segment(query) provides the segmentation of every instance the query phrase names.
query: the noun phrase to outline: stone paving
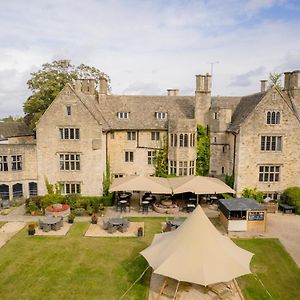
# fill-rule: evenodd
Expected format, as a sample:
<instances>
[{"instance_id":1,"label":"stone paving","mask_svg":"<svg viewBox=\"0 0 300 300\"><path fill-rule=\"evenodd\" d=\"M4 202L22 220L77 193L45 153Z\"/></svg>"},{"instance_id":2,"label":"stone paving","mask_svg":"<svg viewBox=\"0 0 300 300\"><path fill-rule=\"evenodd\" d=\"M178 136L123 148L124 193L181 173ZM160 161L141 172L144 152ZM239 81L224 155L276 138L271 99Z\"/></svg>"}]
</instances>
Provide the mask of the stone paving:
<instances>
[{"instance_id":1,"label":"stone paving","mask_svg":"<svg viewBox=\"0 0 300 300\"><path fill-rule=\"evenodd\" d=\"M5 223L0 229L0 248L4 246L6 243L8 241L17 233L24 228L26 224L23 222L7 222L9 223Z\"/></svg>"},{"instance_id":2,"label":"stone paving","mask_svg":"<svg viewBox=\"0 0 300 300\"><path fill-rule=\"evenodd\" d=\"M46 236L65 236L71 228L72 224L65 222L64 221L63 226L62 228L56 231L54 230L50 230L49 232L45 232L41 229L37 227L35 235Z\"/></svg>"}]
</instances>

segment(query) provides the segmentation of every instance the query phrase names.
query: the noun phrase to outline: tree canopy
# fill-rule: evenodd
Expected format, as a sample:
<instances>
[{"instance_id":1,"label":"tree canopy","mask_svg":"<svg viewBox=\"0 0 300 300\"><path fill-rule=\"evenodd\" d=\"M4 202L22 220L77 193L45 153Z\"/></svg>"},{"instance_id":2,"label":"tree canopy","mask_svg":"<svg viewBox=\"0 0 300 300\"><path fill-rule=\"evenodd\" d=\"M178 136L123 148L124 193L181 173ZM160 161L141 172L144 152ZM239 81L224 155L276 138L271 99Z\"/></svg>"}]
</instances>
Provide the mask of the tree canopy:
<instances>
[{"instance_id":1,"label":"tree canopy","mask_svg":"<svg viewBox=\"0 0 300 300\"><path fill-rule=\"evenodd\" d=\"M32 128L34 128L36 123L41 116L59 93L67 83L72 83L73 80L78 79L95 79L98 84L101 77L105 77L110 82L108 75L96 68L81 64L77 66L72 65L70 60L65 59L63 60L56 60L50 63L46 63L42 65L41 69L36 72L31 73L31 77L27 82L28 88L32 91L32 95L24 102L25 122Z\"/></svg>"}]
</instances>

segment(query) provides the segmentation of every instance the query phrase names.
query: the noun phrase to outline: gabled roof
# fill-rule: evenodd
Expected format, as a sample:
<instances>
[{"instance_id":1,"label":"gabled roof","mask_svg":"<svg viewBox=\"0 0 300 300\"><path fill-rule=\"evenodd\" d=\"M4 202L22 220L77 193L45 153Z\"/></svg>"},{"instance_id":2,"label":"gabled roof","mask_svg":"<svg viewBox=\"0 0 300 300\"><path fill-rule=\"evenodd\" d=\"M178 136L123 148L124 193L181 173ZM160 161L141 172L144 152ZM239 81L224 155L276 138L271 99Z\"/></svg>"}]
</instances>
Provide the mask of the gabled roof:
<instances>
[{"instance_id":1,"label":"gabled roof","mask_svg":"<svg viewBox=\"0 0 300 300\"><path fill-rule=\"evenodd\" d=\"M239 103L241 99L241 96L213 96L211 100L211 107L212 109L217 108L229 108L233 110L236 108Z\"/></svg>"},{"instance_id":2,"label":"gabled roof","mask_svg":"<svg viewBox=\"0 0 300 300\"><path fill-rule=\"evenodd\" d=\"M31 131L25 123L21 122L0 122L0 140L10 138L8 137L13 137L24 136L33 135L32 131Z\"/></svg>"},{"instance_id":3,"label":"gabled roof","mask_svg":"<svg viewBox=\"0 0 300 300\"><path fill-rule=\"evenodd\" d=\"M163 130L167 129L168 119L193 119L194 115L195 97L193 96L124 96L108 95L104 101L99 103L99 109L106 120L110 129L116 130L127 129L137 130L140 129L152 129ZM155 112L167 112L167 119L157 119L155 116ZM118 112L129 112L129 119L118 119Z\"/></svg>"},{"instance_id":4,"label":"gabled roof","mask_svg":"<svg viewBox=\"0 0 300 300\"><path fill-rule=\"evenodd\" d=\"M238 132L242 123L243 123L252 112L261 100L263 99L267 92L262 92L264 93L258 93L242 97L233 114L232 118L232 122L227 131L232 132Z\"/></svg>"}]
</instances>

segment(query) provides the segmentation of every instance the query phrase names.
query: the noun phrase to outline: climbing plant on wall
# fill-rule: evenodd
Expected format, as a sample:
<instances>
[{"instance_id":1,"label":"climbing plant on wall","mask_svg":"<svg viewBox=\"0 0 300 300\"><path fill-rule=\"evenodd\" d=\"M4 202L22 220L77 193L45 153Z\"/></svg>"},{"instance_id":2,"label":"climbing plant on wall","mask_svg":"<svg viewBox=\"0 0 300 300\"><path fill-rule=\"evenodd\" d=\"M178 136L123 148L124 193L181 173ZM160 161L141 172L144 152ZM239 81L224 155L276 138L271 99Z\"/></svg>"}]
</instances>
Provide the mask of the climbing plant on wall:
<instances>
[{"instance_id":1,"label":"climbing plant on wall","mask_svg":"<svg viewBox=\"0 0 300 300\"><path fill-rule=\"evenodd\" d=\"M197 150L196 169L196 175L206 176L209 172L210 149L210 141L209 130L205 127L201 125L197 125L197 143L196 148L197 146L196 152Z\"/></svg>"},{"instance_id":2,"label":"climbing plant on wall","mask_svg":"<svg viewBox=\"0 0 300 300\"><path fill-rule=\"evenodd\" d=\"M161 148L161 149L157 151L153 161L155 172L155 176L160 177L167 177L168 175L168 145L167 140L165 137L162 143Z\"/></svg>"}]
</instances>

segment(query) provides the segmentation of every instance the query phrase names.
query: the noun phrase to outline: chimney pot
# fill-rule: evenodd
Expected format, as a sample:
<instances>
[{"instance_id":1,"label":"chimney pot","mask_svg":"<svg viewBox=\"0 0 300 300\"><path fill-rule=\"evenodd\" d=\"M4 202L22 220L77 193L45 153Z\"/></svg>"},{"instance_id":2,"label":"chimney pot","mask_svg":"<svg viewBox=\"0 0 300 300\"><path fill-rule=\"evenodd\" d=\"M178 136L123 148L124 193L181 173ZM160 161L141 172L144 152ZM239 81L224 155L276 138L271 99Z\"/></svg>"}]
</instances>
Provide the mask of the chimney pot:
<instances>
[{"instance_id":1,"label":"chimney pot","mask_svg":"<svg viewBox=\"0 0 300 300\"><path fill-rule=\"evenodd\" d=\"M167 95L170 96L178 96L179 94L179 89L167 89Z\"/></svg>"},{"instance_id":2,"label":"chimney pot","mask_svg":"<svg viewBox=\"0 0 300 300\"><path fill-rule=\"evenodd\" d=\"M267 85L268 81L266 80L260 80L261 84L261 92L265 92L267 89Z\"/></svg>"}]
</instances>

